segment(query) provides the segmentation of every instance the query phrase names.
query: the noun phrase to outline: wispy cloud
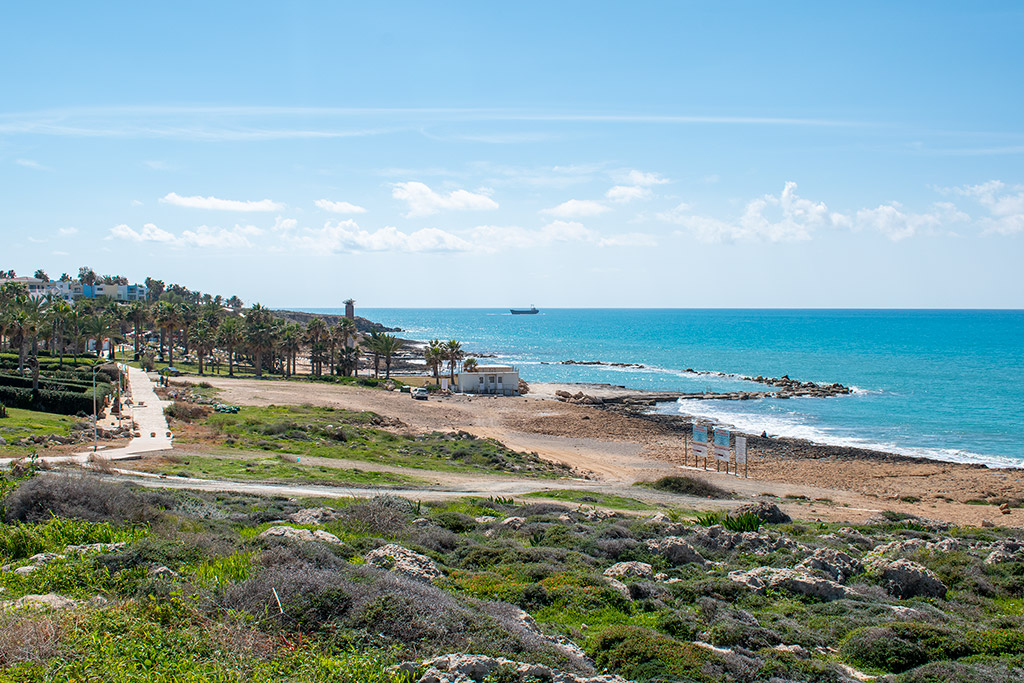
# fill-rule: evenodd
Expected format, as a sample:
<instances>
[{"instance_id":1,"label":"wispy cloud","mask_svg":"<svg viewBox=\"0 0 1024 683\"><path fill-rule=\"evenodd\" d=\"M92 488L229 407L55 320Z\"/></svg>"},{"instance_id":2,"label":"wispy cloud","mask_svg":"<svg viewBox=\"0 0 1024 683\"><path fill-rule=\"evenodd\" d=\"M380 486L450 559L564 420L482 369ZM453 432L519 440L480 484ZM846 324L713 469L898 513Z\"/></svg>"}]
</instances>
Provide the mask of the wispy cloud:
<instances>
[{"instance_id":1,"label":"wispy cloud","mask_svg":"<svg viewBox=\"0 0 1024 683\"><path fill-rule=\"evenodd\" d=\"M555 220L538 229L528 229L516 226L504 226L482 225L472 230L472 241L478 250L486 252L496 252L512 248L519 249L542 248L568 243L585 243L603 247L651 246L656 243L653 236L641 233L629 233L604 236L576 221Z\"/></svg>"},{"instance_id":2,"label":"wispy cloud","mask_svg":"<svg viewBox=\"0 0 1024 683\"><path fill-rule=\"evenodd\" d=\"M584 200L570 199L554 207L541 210L542 213L566 219L570 218L591 217L605 213L611 209L600 201L592 200Z\"/></svg>"},{"instance_id":3,"label":"wispy cloud","mask_svg":"<svg viewBox=\"0 0 1024 683\"><path fill-rule=\"evenodd\" d=\"M366 213L367 209L363 207L344 201L333 201L325 199L321 199L314 202L317 207L323 210L334 213L351 214L357 214Z\"/></svg>"},{"instance_id":4,"label":"wispy cloud","mask_svg":"<svg viewBox=\"0 0 1024 683\"><path fill-rule=\"evenodd\" d=\"M31 159L16 159L14 163L20 166L39 171L51 171L51 168Z\"/></svg>"},{"instance_id":5,"label":"wispy cloud","mask_svg":"<svg viewBox=\"0 0 1024 683\"><path fill-rule=\"evenodd\" d=\"M188 208L227 211L262 212L277 211L284 209L284 205L268 199L256 201L246 201L222 199L214 197L190 196L181 196L173 192L161 198L160 202Z\"/></svg>"},{"instance_id":6,"label":"wispy cloud","mask_svg":"<svg viewBox=\"0 0 1024 683\"><path fill-rule=\"evenodd\" d=\"M108 239L122 239L137 242L150 242L167 243L174 242L176 238L173 234L156 226L155 224L146 223L141 230L137 231L126 224L121 224L116 226L111 229Z\"/></svg>"},{"instance_id":7,"label":"wispy cloud","mask_svg":"<svg viewBox=\"0 0 1024 683\"><path fill-rule=\"evenodd\" d=\"M58 229L58 235L63 237L67 237L76 235L80 231L75 227L66 227Z\"/></svg>"},{"instance_id":8,"label":"wispy cloud","mask_svg":"<svg viewBox=\"0 0 1024 683\"><path fill-rule=\"evenodd\" d=\"M177 247L220 248L249 248L253 246L249 238L263 233L260 228L250 225L237 225L232 229L202 225L192 230L185 230L179 236L162 229L151 223L146 223L141 230L136 230L125 224L118 225L111 229L107 239L118 239L141 243L146 242L157 243Z\"/></svg>"},{"instance_id":9,"label":"wispy cloud","mask_svg":"<svg viewBox=\"0 0 1024 683\"><path fill-rule=\"evenodd\" d=\"M390 226L373 231L364 230L352 218L335 223L327 222L320 230L306 229L299 233L286 235L285 240L293 246L315 251L348 252L391 252L436 253L469 251L474 248L471 243L451 233L439 229L429 228L407 233Z\"/></svg>"},{"instance_id":10,"label":"wispy cloud","mask_svg":"<svg viewBox=\"0 0 1024 683\"><path fill-rule=\"evenodd\" d=\"M985 232L1008 235L1024 232L1024 185L1009 185L999 180L992 180L984 183L950 188L938 188L941 193L957 195L975 200L990 214L979 221Z\"/></svg>"},{"instance_id":11,"label":"wispy cloud","mask_svg":"<svg viewBox=\"0 0 1024 683\"><path fill-rule=\"evenodd\" d=\"M491 210L499 208L498 203L482 192L471 192L464 190L455 190L446 194L437 193L424 183L412 181L395 184L392 192L393 198L407 202L409 209L405 217L415 217L435 214L443 210Z\"/></svg>"}]
</instances>

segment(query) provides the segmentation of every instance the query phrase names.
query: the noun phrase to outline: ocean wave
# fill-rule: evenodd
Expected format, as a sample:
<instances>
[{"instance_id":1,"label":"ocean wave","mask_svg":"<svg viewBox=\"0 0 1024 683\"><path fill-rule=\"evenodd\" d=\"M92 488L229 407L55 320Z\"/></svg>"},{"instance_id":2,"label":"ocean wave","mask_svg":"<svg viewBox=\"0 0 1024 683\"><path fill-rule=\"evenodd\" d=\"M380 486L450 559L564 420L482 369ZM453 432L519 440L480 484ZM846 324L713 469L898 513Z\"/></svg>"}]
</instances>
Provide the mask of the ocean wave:
<instances>
[{"instance_id":1,"label":"ocean wave","mask_svg":"<svg viewBox=\"0 0 1024 683\"><path fill-rule=\"evenodd\" d=\"M774 436L802 439L817 444L833 446L859 448L940 461L973 464L981 464L1006 468L1024 468L1024 460L1008 456L991 455L950 448L916 447L840 434L806 423L806 417L794 411L784 415L753 414L737 412L715 405L719 402L688 400L666 405L674 412L701 417L748 434L758 434L765 431Z\"/></svg>"}]
</instances>

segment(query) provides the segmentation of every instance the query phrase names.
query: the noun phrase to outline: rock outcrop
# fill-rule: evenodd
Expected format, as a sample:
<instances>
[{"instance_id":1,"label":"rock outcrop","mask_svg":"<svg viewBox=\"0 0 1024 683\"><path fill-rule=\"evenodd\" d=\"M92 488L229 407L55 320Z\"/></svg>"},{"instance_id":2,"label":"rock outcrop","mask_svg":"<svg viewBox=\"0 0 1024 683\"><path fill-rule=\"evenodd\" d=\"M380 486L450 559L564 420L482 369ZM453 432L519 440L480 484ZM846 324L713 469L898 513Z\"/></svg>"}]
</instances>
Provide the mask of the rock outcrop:
<instances>
[{"instance_id":1,"label":"rock outcrop","mask_svg":"<svg viewBox=\"0 0 1024 683\"><path fill-rule=\"evenodd\" d=\"M290 526L276 526L270 528L259 534L259 538L267 539L272 538L303 542L307 542L316 541L331 544L340 544L341 542L337 536L321 530L298 529Z\"/></svg>"},{"instance_id":2,"label":"rock outcrop","mask_svg":"<svg viewBox=\"0 0 1024 683\"><path fill-rule=\"evenodd\" d=\"M663 538L649 540L646 545L648 550L663 557L675 566L691 563L705 566L709 563L694 547L681 537L675 536L668 536Z\"/></svg>"},{"instance_id":3,"label":"rock outcrop","mask_svg":"<svg viewBox=\"0 0 1024 683\"><path fill-rule=\"evenodd\" d=\"M761 567L748 571L732 571L728 576L733 581L747 586L759 594L769 589L781 589L792 593L829 601L846 597L847 591L845 587L833 581L816 577L808 573L792 569L769 567Z\"/></svg>"},{"instance_id":4,"label":"rock outcrop","mask_svg":"<svg viewBox=\"0 0 1024 683\"><path fill-rule=\"evenodd\" d=\"M763 523L772 524L790 523L792 520L790 516L786 514L776 505L762 501L738 506L729 512L729 516L736 517L747 513L752 514L760 519Z\"/></svg>"},{"instance_id":5,"label":"rock outcrop","mask_svg":"<svg viewBox=\"0 0 1024 683\"><path fill-rule=\"evenodd\" d=\"M864 570L862 563L841 551L830 548L819 548L797 565L796 570L818 570L837 583L844 583L851 576Z\"/></svg>"},{"instance_id":6,"label":"rock outcrop","mask_svg":"<svg viewBox=\"0 0 1024 683\"><path fill-rule=\"evenodd\" d=\"M418 662L409 662L399 666L397 670L411 675L421 668L426 668L425 672L413 680L417 683L479 683L496 671L502 671L502 682L515 683L531 683L535 681L543 681L553 683L631 683L625 679L614 675L603 675L589 676L563 672L544 665L523 663L503 658L494 658L481 655L461 654L449 654Z\"/></svg>"},{"instance_id":7,"label":"rock outcrop","mask_svg":"<svg viewBox=\"0 0 1024 683\"><path fill-rule=\"evenodd\" d=\"M340 518L341 514L336 510L332 508L319 507L300 510L285 517L293 523L307 525L322 525Z\"/></svg>"},{"instance_id":8,"label":"rock outcrop","mask_svg":"<svg viewBox=\"0 0 1024 683\"><path fill-rule=\"evenodd\" d=\"M617 579L630 578L653 579L654 576L651 565L647 563L634 561L626 561L617 563L609 567L603 572L604 576Z\"/></svg>"},{"instance_id":9,"label":"rock outcrop","mask_svg":"<svg viewBox=\"0 0 1024 683\"><path fill-rule=\"evenodd\" d=\"M906 599L916 597L930 597L945 598L948 589L935 574L920 564L904 559L890 561L884 558L876 558L868 562L867 568L869 572L878 576L882 585L889 594L899 599Z\"/></svg>"},{"instance_id":10,"label":"rock outcrop","mask_svg":"<svg viewBox=\"0 0 1024 683\"><path fill-rule=\"evenodd\" d=\"M402 575L418 581L429 582L434 579L443 576L443 573L430 558L396 544L388 544L367 553L365 557L367 563Z\"/></svg>"}]
</instances>

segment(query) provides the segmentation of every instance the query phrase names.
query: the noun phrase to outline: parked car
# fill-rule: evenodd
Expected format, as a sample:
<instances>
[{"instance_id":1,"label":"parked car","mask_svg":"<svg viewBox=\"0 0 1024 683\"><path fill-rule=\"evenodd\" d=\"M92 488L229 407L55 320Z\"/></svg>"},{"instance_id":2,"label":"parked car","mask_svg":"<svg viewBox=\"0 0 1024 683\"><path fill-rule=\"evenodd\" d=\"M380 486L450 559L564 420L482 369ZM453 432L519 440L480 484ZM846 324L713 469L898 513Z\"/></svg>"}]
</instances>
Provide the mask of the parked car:
<instances>
[{"instance_id":1,"label":"parked car","mask_svg":"<svg viewBox=\"0 0 1024 683\"><path fill-rule=\"evenodd\" d=\"M428 396L428 392L426 388L422 387L413 387L411 390L411 395L413 399L422 400L427 400Z\"/></svg>"}]
</instances>

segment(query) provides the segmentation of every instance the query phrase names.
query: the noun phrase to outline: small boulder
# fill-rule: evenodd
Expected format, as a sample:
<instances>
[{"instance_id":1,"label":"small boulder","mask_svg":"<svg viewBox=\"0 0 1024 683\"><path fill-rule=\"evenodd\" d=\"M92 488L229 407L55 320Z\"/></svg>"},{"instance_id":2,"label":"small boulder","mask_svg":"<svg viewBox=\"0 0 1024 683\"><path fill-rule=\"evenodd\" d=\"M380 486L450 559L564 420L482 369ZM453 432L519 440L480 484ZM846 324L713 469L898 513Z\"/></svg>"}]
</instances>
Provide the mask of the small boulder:
<instances>
[{"instance_id":1,"label":"small boulder","mask_svg":"<svg viewBox=\"0 0 1024 683\"><path fill-rule=\"evenodd\" d=\"M806 558L795 567L800 570L819 570L835 582L843 583L851 576L863 570L862 564L847 554L831 548L819 548L810 556Z\"/></svg>"},{"instance_id":2,"label":"small boulder","mask_svg":"<svg viewBox=\"0 0 1024 683\"><path fill-rule=\"evenodd\" d=\"M321 507L300 510L287 516L287 519L293 523L305 525L321 525L338 519L341 515L338 511L331 508Z\"/></svg>"},{"instance_id":3,"label":"small boulder","mask_svg":"<svg viewBox=\"0 0 1024 683\"><path fill-rule=\"evenodd\" d=\"M443 573L430 558L395 544L388 544L367 553L365 557L367 563L398 573L418 581L429 582L436 578L442 577Z\"/></svg>"},{"instance_id":4,"label":"small boulder","mask_svg":"<svg viewBox=\"0 0 1024 683\"><path fill-rule=\"evenodd\" d=\"M753 514L760 519L763 523L772 524L777 524L788 523L792 521L791 517L783 512L777 505L761 501L763 502L752 503L739 506L729 512L729 516L734 517L749 513Z\"/></svg>"},{"instance_id":5,"label":"small boulder","mask_svg":"<svg viewBox=\"0 0 1024 683\"><path fill-rule=\"evenodd\" d=\"M792 593L829 601L844 598L847 593L845 587L833 581L816 577L810 574L792 569L769 567L765 566L748 571L732 571L728 576L732 581L746 585L756 592L762 594L769 589L782 589Z\"/></svg>"},{"instance_id":6,"label":"small boulder","mask_svg":"<svg viewBox=\"0 0 1024 683\"><path fill-rule=\"evenodd\" d=\"M906 599L914 597L932 597L945 598L947 588L936 575L923 566L905 559L898 559L894 561L889 561L883 558L878 558L868 563L868 570L879 576L882 585L889 594L899 599Z\"/></svg>"},{"instance_id":7,"label":"small boulder","mask_svg":"<svg viewBox=\"0 0 1024 683\"><path fill-rule=\"evenodd\" d=\"M258 538L277 538L303 542L317 541L330 544L341 544L340 540L337 536L321 530L298 529L290 526L276 526L270 528L259 534Z\"/></svg>"},{"instance_id":8,"label":"small boulder","mask_svg":"<svg viewBox=\"0 0 1024 683\"><path fill-rule=\"evenodd\" d=\"M618 562L608 568L603 572L606 577L619 579L624 578L632 578L653 579L653 571L650 564L636 561Z\"/></svg>"},{"instance_id":9,"label":"small boulder","mask_svg":"<svg viewBox=\"0 0 1024 683\"><path fill-rule=\"evenodd\" d=\"M500 522L500 527L516 530L522 527L526 521L523 517L512 516L506 518Z\"/></svg>"},{"instance_id":10,"label":"small boulder","mask_svg":"<svg viewBox=\"0 0 1024 683\"><path fill-rule=\"evenodd\" d=\"M165 566L160 566L153 568L149 571L149 575L153 577L166 578L173 578L178 576L178 573L171 569Z\"/></svg>"},{"instance_id":11,"label":"small boulder","mask_svg":"<svg viewBox=\"0 0 1024 683\"><path fill-rule=\"evenodd\" d=\"M53 593L47 594L33 594L24 596L16 600L0 602L0 607L10 608L47 609L63 609L79 605L80 601L69 598Z\"/></svg>"},{"instance_id":12,"label":"small boulder","mask_svg":"<svg viewBox=\"0 0 1024 683\"><path fill-rule=\"evenodd\" d=\"M662 556L674 565L681 565L691 563L706 566L707 562L693 546L678 536L670 536L659 539L652 539L647 542L647 550Z\"/></svg>"}]
</instances>

